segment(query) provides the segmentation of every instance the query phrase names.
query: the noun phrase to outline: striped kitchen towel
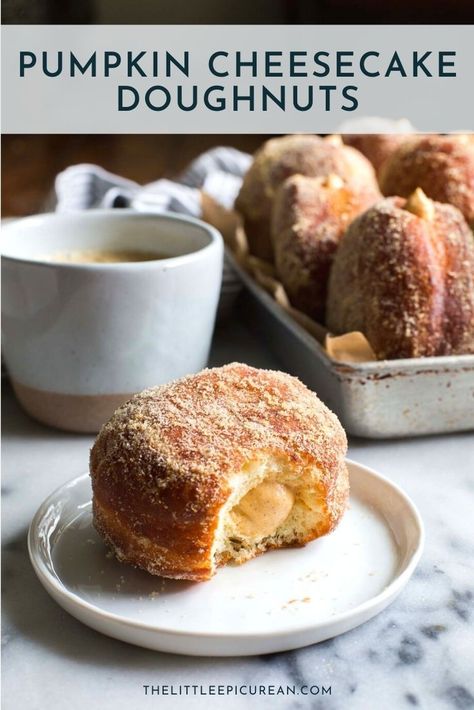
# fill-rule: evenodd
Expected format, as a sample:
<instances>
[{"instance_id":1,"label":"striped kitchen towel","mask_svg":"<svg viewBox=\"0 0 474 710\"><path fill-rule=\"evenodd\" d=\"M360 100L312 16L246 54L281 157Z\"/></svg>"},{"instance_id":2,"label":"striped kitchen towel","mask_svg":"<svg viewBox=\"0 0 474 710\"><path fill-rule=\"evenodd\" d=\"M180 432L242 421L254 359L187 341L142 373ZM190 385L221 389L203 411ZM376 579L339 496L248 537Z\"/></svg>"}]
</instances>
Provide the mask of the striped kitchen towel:
<instances>
[{"instance_id":1,"label":"striped kitchen towel","mask_svg":"<svg viewBox=\"0 0 474 710\"><path fill-rule=\"evenodd\" d=\"M144 186L109 172L96 165L90 164L71 165L57 176L55 182L56 211L65 212L101 207L105 208L128 207L139 209L153 209L157 211L170 211L197 217L201 217L201 211L199 191L203 190L224 207L230 209L233 205L241 185L243 176L251 163L252 156L230 147L219 147L210 150L200 156L179 176L175 180L161 179Z\"/></svg>"}]
</instances>

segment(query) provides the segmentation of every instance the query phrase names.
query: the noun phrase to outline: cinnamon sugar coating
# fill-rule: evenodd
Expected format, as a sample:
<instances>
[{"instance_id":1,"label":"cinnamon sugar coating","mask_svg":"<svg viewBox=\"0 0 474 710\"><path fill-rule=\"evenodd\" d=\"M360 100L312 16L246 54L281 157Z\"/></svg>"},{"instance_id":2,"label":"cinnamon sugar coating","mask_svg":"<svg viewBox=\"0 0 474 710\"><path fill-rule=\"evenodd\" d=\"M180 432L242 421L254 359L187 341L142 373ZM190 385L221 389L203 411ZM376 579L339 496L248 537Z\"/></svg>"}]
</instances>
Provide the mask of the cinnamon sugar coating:
<instances>
[{"instance_id":1,"label":"cinnamon sugar coating","mask_svg":"<svg viewBox=\"0 0 474 710\"><path fill-rule=\"evenodd\" d=\"M159 575L195 580L208 579L214 572L213 547L222 507L229 497L235 476L260 454L280 456L297 475L309 466L319 466L323 511L321 525L311 538L329 531L336 525L346 506L348 486L344 458L347 446L345 434L337 418L299 380L281 372L259 370L245 365L235 363L221 368L210 369L166 385L146 390L121 407L103 427L92 449L90 462L95 526L119 558Z\"/></svg>"},{"instance_id":2,"label":"cinnamon sugar coating","mask_svg":"<svg viewBox=\"0 0 474 710\"><path fill-rule=\"evenodd\" d=\"M277 192L273 209L272 232L276 269L293 306L299 309L322 324L325 319L327 286L331 264L339 243L349 223L372 204L372 198L365 193L354 191L347 187L341 178L330 176L326 178L312 178L296 175L287 179Z\"/></svg>"},{"instance_id":3,"label":"cinnamon sugar coating","mask_svg":"<svg viewBox=\"0 0 474 710\"><path fill-rule=\"evenodd\" d=\"M242 215L251 253L257 257L271 261L273 257L273 251L271 239L271 216L274 198L279 186L291 175L298 174L314 177L323 177L333 174L341 177L350 189L366 196L366 200L373 204L380 195L372 164L358 151L343 144L340 137L332 136L321 138L315 135L289 135L268 140L255 154L253 163L245 176L241 189L235 204L237 211Z\"/></svg>"},{"instance_id":4,"label":"cinnamon sugar coating","mask_svg":"<svg viewBox=\"0 0 474 710\"><path fill-rule=\"evenodd\" d=\"M438 201L451 204L460 209L467 221L474 226L474 142L469 135L455 135L447 136L432 135L414 138L404 143L383 166L380 177L381 191L386 195L398 195L406 198L417 187L421 187L428 197Z\"/></svg>"},{"instance_id":5,"label":"cinnamon sugar coating","mask_svg":"<svg viewBox=\"0 0 474 710\"><path fill-rule=\"evenodd\" d=\"M327 316L328 327L336 334L358 329L364 333L379 359L430 356L474 352L474 241L470 230L460 211L451 205L433 202L429 205L420 190L409 201L399 197L386 198L364 213L350 225L335 257L329 285Z\"/></svg>"}]
</instances>

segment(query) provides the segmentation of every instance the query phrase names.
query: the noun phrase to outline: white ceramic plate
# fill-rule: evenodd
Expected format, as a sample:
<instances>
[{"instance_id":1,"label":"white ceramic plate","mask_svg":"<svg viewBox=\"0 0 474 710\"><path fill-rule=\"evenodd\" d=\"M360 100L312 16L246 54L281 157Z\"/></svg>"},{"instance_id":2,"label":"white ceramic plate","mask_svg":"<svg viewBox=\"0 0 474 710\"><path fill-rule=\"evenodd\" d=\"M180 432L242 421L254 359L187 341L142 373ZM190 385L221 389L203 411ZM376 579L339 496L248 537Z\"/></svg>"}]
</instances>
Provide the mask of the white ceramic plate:
<instances>
[{"instance_id":1,"label":"white ceramic plate","mask_svg":"<svg viewBox=\"0 0 474 710\"><path fill-rule=\"evenodd\" d=\"M82 622L107 635L148 648L189 655L228 656L260 654L287 650L315 643L340 634L365 622L391 603L408 581L420 557L423 544L423 528L417 509L399 488L371 470L349 461L351 488L350 508L335 532L302 548L272 551L241 566L221 568L211 581L200 583L166 580L120 563L110 556L91 524L91 491L89 478L86 474L64 485L43 502L31 523L28 542L32 564L43 586L61 606Z\"/></svg>"}]
</instances>

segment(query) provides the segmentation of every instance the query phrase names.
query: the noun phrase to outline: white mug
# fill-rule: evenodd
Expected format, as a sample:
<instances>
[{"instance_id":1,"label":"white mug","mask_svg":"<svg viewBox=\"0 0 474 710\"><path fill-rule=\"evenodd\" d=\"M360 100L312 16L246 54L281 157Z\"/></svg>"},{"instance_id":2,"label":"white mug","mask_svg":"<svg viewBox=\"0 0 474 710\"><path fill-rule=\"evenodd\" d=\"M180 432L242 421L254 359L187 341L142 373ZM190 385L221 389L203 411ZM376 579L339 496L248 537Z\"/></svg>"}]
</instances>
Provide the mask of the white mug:
<instances>
[{"instance_id":1,"label":"white mug","mask_svg":"<svg viewBox=\"0 0 474 710\"><path fill-rule=\"evenodd\" d=\"M117 407L138 391L201 370L207 363L221 284L223 244L220 234L212 227L195 219L169 214L158 214L125 210L92 210L86 212L40 215L15 221L2 228L2 318L4 359L17 397L26 411L44 423L71 431L95 432ZM158 260L114 263L80 263L50 260L52 255L62 251L99 250L136 250L161 254Z\"/></svg>"}]
</instances>

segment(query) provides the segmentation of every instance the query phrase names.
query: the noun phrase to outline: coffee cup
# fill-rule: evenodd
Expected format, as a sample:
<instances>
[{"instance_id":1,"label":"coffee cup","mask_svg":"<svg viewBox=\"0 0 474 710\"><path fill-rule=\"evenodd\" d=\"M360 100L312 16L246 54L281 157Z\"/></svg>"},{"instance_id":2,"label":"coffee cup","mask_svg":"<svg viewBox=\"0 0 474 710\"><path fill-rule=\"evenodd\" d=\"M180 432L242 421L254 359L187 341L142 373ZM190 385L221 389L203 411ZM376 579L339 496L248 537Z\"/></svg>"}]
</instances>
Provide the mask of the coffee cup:
<instances>
[{"instance_id":1,"label":"coffee cup","mask_svg":"<svg viewBox=\"0 0 474 710\"><path fill-rule=\"evenodd\" d=\"M221 236L214 228L198 220L181 216L124 210L92 210L87 212L47 214L16 220L2 228L2 319L4 360L17 398L25 410L39 421L62 429L79 432L96 432L117 407L138 391L199 371L207 364L221 284L223 245ZM103 257L112 253L118 258Z\"/></svg>"}]
</instances>

